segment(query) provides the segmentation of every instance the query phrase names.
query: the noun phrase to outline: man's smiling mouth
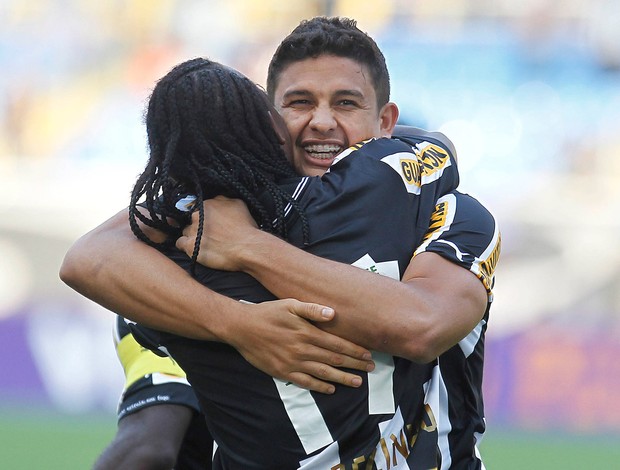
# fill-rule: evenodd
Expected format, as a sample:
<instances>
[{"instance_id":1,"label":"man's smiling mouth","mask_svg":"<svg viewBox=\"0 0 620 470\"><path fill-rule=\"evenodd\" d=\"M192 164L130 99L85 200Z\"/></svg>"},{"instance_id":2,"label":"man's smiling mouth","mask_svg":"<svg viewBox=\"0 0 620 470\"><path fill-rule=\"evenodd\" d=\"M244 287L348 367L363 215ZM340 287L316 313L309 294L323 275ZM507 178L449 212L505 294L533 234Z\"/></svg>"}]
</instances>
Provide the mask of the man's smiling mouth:
<instances>
[{"instance_id":1,"label":"man's smiling mouth","mask_svg":"<svg viewBox=\"0 0 620 470\"><path fill-rule=\"evenodd\" d=\"M325 160L332 159L342 151L342 147L332 144L316 144L303 147L306 153L308 153L312 158L321 159Z\"/></svg>"}]
</instances>

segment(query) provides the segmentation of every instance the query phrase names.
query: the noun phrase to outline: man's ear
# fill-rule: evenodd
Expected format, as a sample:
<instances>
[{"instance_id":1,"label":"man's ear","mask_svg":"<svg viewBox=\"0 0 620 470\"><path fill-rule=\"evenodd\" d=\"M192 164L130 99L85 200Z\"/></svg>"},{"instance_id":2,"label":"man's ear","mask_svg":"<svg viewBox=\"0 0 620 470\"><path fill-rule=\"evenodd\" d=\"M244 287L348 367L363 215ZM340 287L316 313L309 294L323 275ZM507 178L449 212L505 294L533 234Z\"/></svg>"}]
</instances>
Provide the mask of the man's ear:
<instances>
[{"instance_id":1,"label":"man's ear","mask_svg":"<svg viewBox=\"0 0 620 470\"><path fill-rule=\"evenodd\" d=\"M399 110L396 104L392 102L387 102L381 109L379 113L380 125L380 131L382 137L391 137L395 126L398 120L399 114Z\"/></svg>"}]
</instances>

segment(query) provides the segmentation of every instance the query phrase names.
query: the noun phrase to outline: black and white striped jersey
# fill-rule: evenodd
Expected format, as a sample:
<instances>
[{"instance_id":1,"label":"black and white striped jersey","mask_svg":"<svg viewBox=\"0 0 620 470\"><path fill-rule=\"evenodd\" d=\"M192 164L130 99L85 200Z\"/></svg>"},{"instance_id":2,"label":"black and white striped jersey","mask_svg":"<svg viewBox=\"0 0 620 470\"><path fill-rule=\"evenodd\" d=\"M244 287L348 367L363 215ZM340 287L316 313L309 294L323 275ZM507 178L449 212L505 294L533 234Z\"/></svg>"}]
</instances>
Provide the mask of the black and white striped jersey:
<instances>
[{"instance_id":1,"label":"black and white striped jersey","mask_svg":"<svg viewBox=\"0 0 620 470\"><path fill-rule=\"evenodd\" d=\"M439 366L433 377L433 385L440 393L440 405L436 416L439 433L439 446L442 458L441 469L484 469L478 447L486 428L482 392L482 384L484 353L484 341L493 294L494 274L499 257L501 245L500 233L494 217L474 198L454 190L439 199L428 231L423 242L416 250L415 255L424 252L435 252L475 274L487 289L488 299L487 309L480 323L461 341L438 358Z\"/></svg>"},{"instance_id":2,"label":"black and white striped jersey","mask_svg":"<svg viewBox=\"0 0 620 470\"><path fill-rule=\"evenodd\" d=\"M484 342L493 295L494 273L500 255L501 245L500 231L494 218L480 203L471 196L455 191L439 199L424 241L416 250L416 255L425 251L434 252L472 272L479 278L487 290L488 296L487 309L482 320L463 340L440 356L431 381L432 400L439 405L434 407L439 432L438 441L441 457L441 469L463 470L484 469L478 446L486 429L482 391L484 352ZM456 151L442 134L398 125L394 133L403 136L411 135L414 139L421 137L445 148L456 158Z\"/></svg>"},{"instance_id":3,"label":"black and white striped jersey","mask_svg":"<svg viewBox=\"0 0 620 470\"><path fill-rule=\"evenodd\" d=\"M159 341L182 366L201 401L209 427L218 445L214 468L273 469L436 468L444 457L440 440L449 438L448 426L441 428L438 418L443 415L445 374L436 363L421 365L385 354L374 354L376 368L358 389L339 387L334 395L322 395L273 379L250 365L231 347L218 343L191 340L162 333ZM400 279L415 250L436 251L452 260L453 253L440 251L443 242L428 227L438 228L441 206L436 203L443 196L459 201L468 197L453 191L459 181L453 156L436 142L414 135L403 139L374 139L345 151L323 177L306 177L283 183L306 212L309 225L307 244L303 244L301 225L293 214L288 221L289 241L314 254ZM219 292L241 300L259 302L273 299L272 295L248 275L197 267L196 276L201 282ZM466 209L459 203L457 220L491 216L479 204L473 203ZM484 246L494 235L486 223L479 235L462 242L464 249ZM190 261L184 254L169 252L169 256L187 268ZM481 269L483 265L466 260L458 262L468 269ZM469 254L479 258L485 253L470 250ZM458 248L461 241L448 240Z\"/></svg>"}]
</instances>

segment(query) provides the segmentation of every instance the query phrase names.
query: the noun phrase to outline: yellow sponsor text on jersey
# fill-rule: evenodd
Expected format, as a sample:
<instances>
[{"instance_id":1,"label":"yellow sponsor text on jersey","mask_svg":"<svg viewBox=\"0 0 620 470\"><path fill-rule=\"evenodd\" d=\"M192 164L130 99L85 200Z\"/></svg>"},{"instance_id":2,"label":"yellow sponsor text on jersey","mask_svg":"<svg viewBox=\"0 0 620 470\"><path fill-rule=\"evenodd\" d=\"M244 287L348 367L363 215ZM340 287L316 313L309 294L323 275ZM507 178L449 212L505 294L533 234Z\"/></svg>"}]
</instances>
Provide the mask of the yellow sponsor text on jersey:
<instances>
[{"instance_id":1,"label":"yellow sponsor text on jersey","mask_svg":"<svg viewBox=\"0 0 620 470\"><path fill-rule=\"evenodd\" d=\"M421 186L421 166L419 160L407 159L401 159L400 162L402 173L407 183L412 185Z\"/></svg>"},{"instance_id":2,"label":"yellow sponsor text on jersey","mask_svg":"<svg viewBox=\"0 0 620 470\"><path fill-rule=\"evenodd\" d=\"M406 460L412 452L415 452L414 446L423 433L435 434L434 440L436 441L437 437L437 422L433 412L429 404L425 404L423 416L419 417L419 422L415 424L407 424L395 433L391 433L380 437L377 447L368 456L358 456L348 463L340 463L332 466L329 470L346 470L348 469L357 470L361 468L391 468L395 467L402 468L403 463L406 467ZM429 459L435 463L436 458L433 454L428 456L420 457L428 462ZM437 466L424 466L430 470L436 470Z\"/></svg>"},{"instance_id":3,"label":"yellow sponsor text on jersey","mask_svg":"<svg viewBox=\"0 0 620 470\"><path fill-rule=\"evenodd\" d=\"M430 221L429 228L424 237L424 240L426 240L436 231L445 225L448 212L448 201L444 201L437 204L433 213Z\"/></svg>"},{"instance_id":4,"label":"yellow sponsor text on jersey","mask_svg":"<svg viewBox=\"0 0 620 470\"><path fill-rule=\"evenodd\" d=\"M497 239L497 243L486 260L482 260L479 264L480 270L479 278L480 277L486 289L490 292L493 286L493 279L495 270L499 260L501 249L501 235Z\"/></svg>"},{"instance_id":5,"label":"yellow sponsor text on jersey","mask_svg":"<svg viewBox=\"0 0 620 470\"><path fill-rule=\"evenodd\" d=\"M431 175L438 171L442 170L449 164L449 155L440 147L433 144L428 144L421 149L416 149L417 159L400 159L401 168L406 181L410 184L421 186L423 178Z\"/></svg>"}]
</instances>

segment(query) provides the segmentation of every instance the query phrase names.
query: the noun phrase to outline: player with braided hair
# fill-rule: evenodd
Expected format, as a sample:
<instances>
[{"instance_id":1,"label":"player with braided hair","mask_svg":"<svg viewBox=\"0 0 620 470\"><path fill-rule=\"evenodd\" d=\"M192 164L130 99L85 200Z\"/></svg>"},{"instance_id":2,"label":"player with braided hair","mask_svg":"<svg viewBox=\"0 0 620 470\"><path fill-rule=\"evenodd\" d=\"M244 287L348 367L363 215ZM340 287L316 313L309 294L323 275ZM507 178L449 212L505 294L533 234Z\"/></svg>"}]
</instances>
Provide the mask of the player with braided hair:
<instances>
[{"instance_id":1,"label":"player with braided hair","mask_svg":"<svg viewBox=\"0 0 620 470\"><path fill-rule=\"evenodd\" d=\"M192 194L192 205L202 214L202 201L218 195L240 198L247 204L252 215L263 229L286 238L284 211L287 205L297 211L305 228L305 218L296 201L276 182L286 178L295 178L297 174L285 155L282 146L287 133L283 126L279 136L274 128L275 111L272 115L265 94L256 90L256 85L232 69L204 58L197 58L178 65L158 82L149 101L146 118L150 156L145 170L140 176L132 192L129 210L130 225L138 238L154 247L160 245L146 236L138 221L167 235L166 243L174 242L181 235L180 228L188 222L188 212L179 209L178 204L182 195ZM267 190L273 210L268 210L257 194ZM138 202L143 198L148 215L137 209Z\"/></svg>"},{"instance_id":2,"label":"player with braided hair","mask_svg":"<svg viewBox=\"0 0 620 470\"><path fill-rule=\"evenodd\" d=\"M133 233L145 243L164 250L179 237L181 228L188 222L191 206L202 212L203 199L221 195L240 198L245 201L256 219L267 231L286 237L285 207L295 210L305 231L307 226L304 213L289 193L275 182L298 177L286 156L282 145L289 145L286 130L279 117L270 114L270 106L265 94L252 82L232 69L204 58L197 58L177 65L155 85L147 107L146 124L150 153L146 167L134 186L129 207L129 220ZM137 344L126 321L119 317L115 326L115 341L119 357L126 373L126 383L119 410L119 429L116 437L95 465L95 469L118 468L170 468L176 459L176 469L209 468L211 455L210 437L198 414L200 408L181 368L169 358L157 357ZM169 438L163 440L156 431L159 419L164 420ZM269 207L257 197L264 192L268 195ZM153 229L159 232L155 240L146 234ZM234 128L224 123L235 123ZM279 123L280 135L275 130Z\"/></svg>"}]
</instances>

